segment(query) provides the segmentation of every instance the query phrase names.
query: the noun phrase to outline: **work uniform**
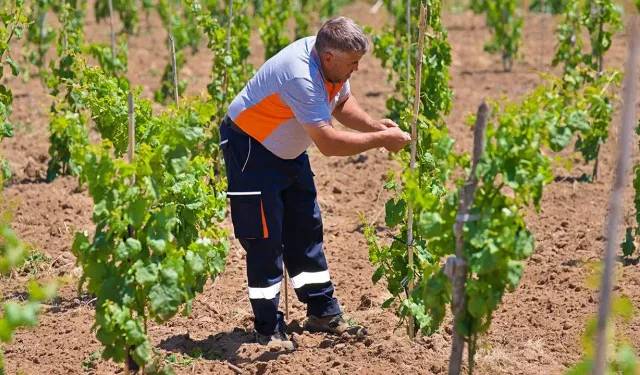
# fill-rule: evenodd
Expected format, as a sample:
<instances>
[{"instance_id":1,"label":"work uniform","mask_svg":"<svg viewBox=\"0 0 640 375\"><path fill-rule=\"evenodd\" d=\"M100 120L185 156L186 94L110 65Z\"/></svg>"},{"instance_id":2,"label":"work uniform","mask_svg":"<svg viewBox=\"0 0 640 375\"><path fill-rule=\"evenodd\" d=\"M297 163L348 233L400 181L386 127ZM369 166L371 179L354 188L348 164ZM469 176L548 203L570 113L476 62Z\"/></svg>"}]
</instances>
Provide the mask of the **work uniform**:
<instances>
[{"instance_id":1,"label":"work uniform","mask_svg":"<svg viewBox=\"0 0 640 375\"><path fill-rule=\"evenodd\" d=\"M323 121L330 122L332 110L349 97L349 83L333 84L325 80L318 55L314 48L315 37L307 37L294 42L266 62L228 107L228 115L221 125L221 144L226 166L231 213L235 235L247 253L248 294L255 317L255 330L265 336L285 329L283 315L278 309L284 261L298 299L307 305L308 315L323 317L339 314L340 310L329 275L327 264L323 250L323 228L313 177L306 150L313 142L303 128Z\"/></svg>"}]
</instances>

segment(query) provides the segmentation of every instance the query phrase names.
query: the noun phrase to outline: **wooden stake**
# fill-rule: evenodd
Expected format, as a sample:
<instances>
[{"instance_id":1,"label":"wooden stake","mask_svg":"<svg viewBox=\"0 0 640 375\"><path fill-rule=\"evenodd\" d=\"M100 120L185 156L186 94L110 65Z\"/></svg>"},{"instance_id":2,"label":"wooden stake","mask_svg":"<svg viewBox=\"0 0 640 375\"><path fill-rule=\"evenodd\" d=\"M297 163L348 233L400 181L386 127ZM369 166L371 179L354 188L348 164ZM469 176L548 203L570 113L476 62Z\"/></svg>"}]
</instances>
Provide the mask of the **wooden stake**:
<instances>
[{"instance_id":1,"label":"wooden stake","mask_svg":"<svg viewBox=\"0 0 640 375\"><path fill-rule=\"evenodd\" d=\"M66 31L61 30L62 33L63 31L63 46L65 51L67 51L68 47L68 36ZM64 8L66 7L66 3L65 0L61 0L61 7ZM65 17L65 23L68 21ZM67 14L67 19L68 17L68 12ZM0 58L2 57L0 54Z\"/></svg>"},{"instance_id":2,"label":"wooden stake","mask_svg":"<svg viewBox=\"0 0 640 375\"><path fill-rule=\"evenodd\" d=\"M39 46L39 54L42 60L42 66L46 66L46 57L42 52L42 42L44 39L46 35L45 24L46 15L46 11L44 7L43 6L40 10L39 21L39 27L41 28L40 33L40 40L41 42Z\"/></svg>"},{"instance_id":3,"label":"wooden stake","mask_svg":"<svg viewBox=\"0 0 640 375\"><path fill-rule=\"evenodd\" d=\"M108 0L109 11L110 19L110 23L111 43L112 57L115 61L116 55L116 50L115 37L113 21L113 9L112 0Z\"/></svg>"},{"instance_id":4,"label":"wooden stake","mask_svg":"<svg viewBox=\"0 0 640 375\"><path fill-rule=\"evenodd\" d=\"M133 163L135 152L135 114L133 94L130 90L128 94L128 151L127 158L129 163ZM130 347L126 345L126 354L127 356L125 362L125 374L129 374L129 360L133 360L130 353ZM128 232L128 237L132 239L135 235L134 228L130 225L127 226ZM144 324L145 332L147 332L147 320L144 316ZM131 178L130 183L132 186L135 182L135 174ZM142 366L142 372L143 374L146 366Z\"/></svg>"},{"instance_id":5,"label":"wooden stake","mask_svg":"<svg viewBox=\"0 0 640 375\"><path fill-rule=\"evenodd\" d=\"M543 71L543 62L545 42L544 38L545 30L545 24L546 16L544 12L545 12L545 0L541 0L540 6L541 12L541 17L542 17L540 29L540 39L542 42L539 59L538 66L539 64L539 71Z\"/></svg>"},{"instance_id":6,"label":"wooden stake","mask_svg":"<svg viewBox=\"0 0 640 375\"><path fill-rule=\"evenodd\" d=\"M131 91L129 91L128 96L128 115L129 119L128 134L128 162L132 163L133 161L135 149L134 150L135 140L135 116L134 107L133 96Z\"/></svg>"},{"instance_id":7,"label":"wooden stake","mask_svg":"<svg viewBox=\"0 0 640 375\"><path fill-rule=\"evenodd\" d=\"M410 170L413 174L415 167L416 154L417 144L417 119L420 106L421 74L425 30L426 28L426 14L424 5L421 2L420 12L419 37L418 50L416 56L415 91L414 98L413 118L411 126L411 147ZM407 232L408 254L409 271L412 274L409 280L409 296L415 285L413 277L413 239L413 212L411 204L409 202L407 217ZM409 313L409 335L412 340L415 336L414 317Z\"/></svg>"},{"instance_id":8,"label":"wooden stake","mask_svg":"<svg viewBox=\"0 0 640 375\"><path fill-rule=\"evenodd\" d=\"M458 326L466 308L465 294L466 272L466 261L464 253L464 242L463 229L475 197L478 184L478 180L476 176L476 168L484 152L485 142L486 125L489 111L488 107L483 100L478 110L477 118L475 124L473 158L470 174L461 190L456 221L454 225L454 233L456 237L456 253L455 253L452 277L452 292L454 319L452 334L452 349L449 366L449 375L459 375L461 367L465 341L463 335L459 333Z\"/></svg>"},{"instance_id":9,"label":"wooden stake","mask_svg":"<svg viewBox=\"0 0 640 375\"><path fill-rule=\"evenodd\" d=\"M288 273L286 269L286 267L284 267L284 284L285 304L285 322L288 322L289 318L289 313L288 294L288 290L289 280Z\"/></svg>"},{"instance_id":10,"label":"wooden stake","mask_svg":"<svg viewBox=\"0 0 640 375\"><path fill-rule=\"evenodd\" d=\"M229 0L228 22L228 26L225 53L228 55L230 51L230 42L232 30L233 5L233 0ZM225 98L225 102L226 104L227 93L228 69L226 68L223 74L223 78L222 91Z\"/></svg>"},{"instance_id":11,"label":"wooden stake","mask_svg":"<svg viewBox=\"0 0 640 375\"><path fill-rule=\"evenodd\" d=\"M407 84L406 82L407 88L407 92L410 92L411 82L411 42L411 0L407 0L406 16L407 30Z\"/></svg>"},{"instance_id":12,"label":"wooden stake","mask_svg":"<svg viewBox=\"0 0 640 375\"><path fill-rule=\"evenodd\" d=\"M178 87L177 70L176 55L174 41L173 36L169 32L169 37L170 51L172 67L173 78L174 94L174 99L177 110L179 107L179 96Z\"/></svg>"},{"instance_id":13,"label":"wooden stake","mask_svg":"<svg viewBox=\"0 0 640 375\"><path fill-rule=\"evenodd\" d=\"M593 171L592 173L594 181L598 179L599 161L600 144L598 144L596 150L596 155L598 155L595 160L594 165ZM604 56L600 54L598 61L598 76L602 76L604 61ZM601 11L602 13L602 8L597 8L595 2L591 2L592 12L592 17L596 17ZM603 27L602 22L599 26L598 39L602 39Z\"/></svg>"},{"instance_id":14,"label":"wooden stake","mask_svg":"<svg viewBox=\"0 0 640 375\"><path fill-rule=\"evenodd\" d=\"M608 343L607 328L611 306L611 302L613 291L614 268L616 251L619 246L619 230L622 212L622 200L628 177L628 170L631 163L631 144L636 123L635 110L636 104L635 97L637 80L637 66L636 62L640 46L640 39L638 31L638 25L632 21L629 32L630 41L628 62L625 77L623 100L623 116L618 144L619 151L613 187L609 205L610 209L606 234L607 239L604 256L604 270L602 276L596 335L596 346L594 370L593 375L604 375L606 367L606 355Z\"/></svg>"}]
</instances>

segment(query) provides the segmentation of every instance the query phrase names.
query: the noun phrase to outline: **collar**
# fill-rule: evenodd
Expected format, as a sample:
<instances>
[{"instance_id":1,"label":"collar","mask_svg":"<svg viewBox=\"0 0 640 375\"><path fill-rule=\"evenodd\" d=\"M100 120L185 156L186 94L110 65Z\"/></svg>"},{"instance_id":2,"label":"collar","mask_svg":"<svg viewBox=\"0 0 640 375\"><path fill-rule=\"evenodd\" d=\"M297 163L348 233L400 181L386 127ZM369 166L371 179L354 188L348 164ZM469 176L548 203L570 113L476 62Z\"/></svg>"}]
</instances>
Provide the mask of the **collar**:
<instances>
[{"instance_id":1,"label":"collar","mask_svg":"<svg viewBox=\"0 0 640 375\"><path fill-rule=\"evenodd\" d=\"M328 81L324 75L324 74L320 58L318 53L315 47L315 41L313 48L312 46L311 55L313 59L313 60L317 66L318 70L319 73L322 78L322 79L325 84L335 85L336 84L329 81Z\"/></svg>"}]
</instances>

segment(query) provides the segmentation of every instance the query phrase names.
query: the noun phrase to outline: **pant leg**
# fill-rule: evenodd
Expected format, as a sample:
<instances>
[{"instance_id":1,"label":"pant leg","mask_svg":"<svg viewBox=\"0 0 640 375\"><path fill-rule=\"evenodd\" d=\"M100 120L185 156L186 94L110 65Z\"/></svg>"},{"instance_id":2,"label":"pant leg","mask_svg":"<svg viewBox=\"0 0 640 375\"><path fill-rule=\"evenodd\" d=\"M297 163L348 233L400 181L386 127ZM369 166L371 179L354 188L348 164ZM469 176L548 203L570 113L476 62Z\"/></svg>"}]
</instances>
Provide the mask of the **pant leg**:
<instances>
[{"instance_id":1,"label":"pant leg","mask_svg":"<svg viewBox=\"0 0 640 375\"><path fill-rule=\"evenodd\" d=\"M258 333L268 335L285 329L283 313L278 310L283 269L283 250L281 234L283 211L280 189L283 181L287 181L287 169L280 165L281 161L256 141L231 130L224 123L221 127L221 141L225 162L229 187L227 194L230 200L231 216L235 234L247 254L246 258L249 298L255 318L255 328Z\"/></svg>"},{"instance_id":2,"label":"pant leg","mask_svg":"<svg viewBox=\"0 0 640 375\"><path fill-rule=\"evenodd\" d=\"M270 335L276 332L285 330L285 326L282 312L278 310L283 273L282 264L283 260L282 253L282 246L268 239L264 240L256 239L238 239L247 253L246 262L247 266L248 288L249 299L255 318L254 326L256 331L264 335Z\"/></svg>"},{"instance_id":3,"label":"pant leg","mask_svg":"<svg viewBox=\"0 0 640 375\"><path fill-rule=\"evenodd\" d=\"M331 316L341 313L337 299L333 297L334 288L329 275L328 267L323 249L323 228L321 215L316 198L317 194L313 179L313 174L311 170L307 155L303 154L300 158L300 164L297 177L291 186L282 192L283 210L282 240L284 248L284 262L290 275L297 296L300 301L307 304L307 314L318 317Z\"/></svg>"}]
</instances>

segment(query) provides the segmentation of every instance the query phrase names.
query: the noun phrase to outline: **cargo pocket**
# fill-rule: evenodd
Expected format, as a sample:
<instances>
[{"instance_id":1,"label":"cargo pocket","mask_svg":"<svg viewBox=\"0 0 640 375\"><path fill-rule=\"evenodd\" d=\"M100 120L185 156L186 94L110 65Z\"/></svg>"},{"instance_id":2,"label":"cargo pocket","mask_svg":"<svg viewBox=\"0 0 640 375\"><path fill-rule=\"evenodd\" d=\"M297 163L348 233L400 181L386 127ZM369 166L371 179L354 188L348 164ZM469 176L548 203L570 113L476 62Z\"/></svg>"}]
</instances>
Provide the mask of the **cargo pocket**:
<instances>
[{"instance_id":1,"label":"cargo pocket","mask_svg":"<svg viewBox=\"0 0 640 375\"><path fill-rule=\"evenodd\" d=\"M230 200L231 212L232 221L236 238L251 239L265 239L269 236L261 193L259 192L228 192L227 194Z\"/></svg>"}]
</instances>

